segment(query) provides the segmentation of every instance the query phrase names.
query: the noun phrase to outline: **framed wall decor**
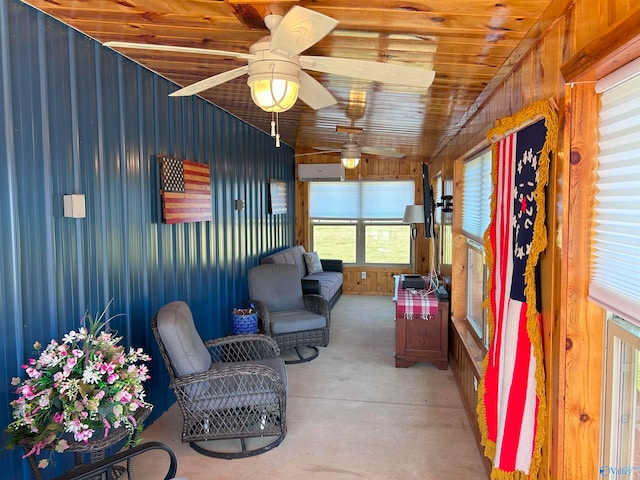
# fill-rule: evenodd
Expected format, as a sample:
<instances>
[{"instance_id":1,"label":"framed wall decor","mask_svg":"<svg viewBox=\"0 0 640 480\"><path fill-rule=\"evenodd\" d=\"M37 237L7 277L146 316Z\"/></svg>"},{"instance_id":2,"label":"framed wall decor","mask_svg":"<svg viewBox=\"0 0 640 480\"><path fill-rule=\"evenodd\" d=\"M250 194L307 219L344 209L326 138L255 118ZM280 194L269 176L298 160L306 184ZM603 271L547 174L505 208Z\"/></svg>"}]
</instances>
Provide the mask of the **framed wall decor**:
<instances>
[{"instance_id":1,"label":"framed wall decor","mask_svg":"<svg viewBox=\"0 0 640 480\"><path fill-rule=\"evenodd\" d=\"M283 180L269 179L268 200L268 214L287 214L287 199L286 184Z\"/></svg>"},{"instance_id":2,"label":"framed wall decor","mask_svg":"<svg viewBox=\"0 0 640 480\"><path fill-rule=\"evenodd\" d=\"M158 155L160 166L160 194L162 198L162 214L164 223L171 224L193 222L212 221L210 167L206 164L162 155Z\"/></svg>"}]
</instances>

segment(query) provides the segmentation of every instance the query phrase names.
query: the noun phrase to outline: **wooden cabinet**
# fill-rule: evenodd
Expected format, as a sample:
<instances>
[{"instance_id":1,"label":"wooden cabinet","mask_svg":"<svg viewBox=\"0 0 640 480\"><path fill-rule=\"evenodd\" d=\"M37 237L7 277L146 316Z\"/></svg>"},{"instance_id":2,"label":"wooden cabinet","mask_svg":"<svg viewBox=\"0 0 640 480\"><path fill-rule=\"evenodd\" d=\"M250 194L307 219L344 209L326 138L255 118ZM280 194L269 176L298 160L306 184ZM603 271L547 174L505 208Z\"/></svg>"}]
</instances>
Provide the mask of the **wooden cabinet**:
<instances>
[{"instance_id":1,"label":"wooden cabinet","mask_svg":"<svg viewBox=\"0 0 640 480\"><path fill-rule=\"evenodd\" d=\"M398 313L398 305L396 305L396 331L395 354L395 366L407 368L417 362L430 362L440 369L448 369L448 333L449 303L448 299L438 299L438 306L436 318L425 319L419 318L408 318Z\"/></svg>"}]
</instances>

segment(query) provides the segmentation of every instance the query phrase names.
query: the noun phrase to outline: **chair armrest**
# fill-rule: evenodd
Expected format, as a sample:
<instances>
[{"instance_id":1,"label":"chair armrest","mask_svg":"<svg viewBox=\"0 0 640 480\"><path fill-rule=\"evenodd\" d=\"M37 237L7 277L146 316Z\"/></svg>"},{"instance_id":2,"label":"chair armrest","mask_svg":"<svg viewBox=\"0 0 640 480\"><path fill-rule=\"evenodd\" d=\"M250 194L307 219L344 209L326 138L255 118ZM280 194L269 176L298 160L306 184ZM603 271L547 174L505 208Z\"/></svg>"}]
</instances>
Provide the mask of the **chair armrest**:
<instances>
[{"instance_id":1,"label":"chair armrest","mask_svg":"<svg viewBox=\"0 0 640 480\"><path fill-rule=\"evenodd\" d=\"M250 301L255 307L258 313L258 317L262 322L262 326L265 335L270 336L271 334L271 328L270 317L268 309L264 303L260 301L256 300L250 299Z\"/></svg>"},{"instance_id":2,"label":"chair armrest","mask_svg":"<svg viewBox=\"0 0 640 480\"><path fill-rule=\"evenodd\" d=\"M207 341L205 345L209 350L213 362L246 361L277 357L280 353L278 345L270 336L259 334L228 336Z\"/></svg>"},{"instance_id":3,"label":"chair armrest","mask_svg":"<svg viewBox=\"0 0 640 480\"><path fill-rule=\"evenodd\" d=\"M248 363L228 365L221 363L218 367L199 373L186 375L173 379L168 386L173 390L180 402L190 402L212 398L221 398L216 392L230 392L229 386L233 385L238 392L248 393L255 392L263 392L268 389L284 393L286 383L276 370L266 365Z\"/></svg>"},{"instance_id":4,"label":"chair armrest","mask_svg":"<svg viewBox=\"0 0 640 480\"><path fill-rule=\"evenodd\" d=\"M323 270L326 271L343 272L343 260L339 259L321 259L321 262Z\"/></svg>"},{"instance_id":5,"label":"chair armrest","mask_svg":"<svg viewBox=\"0 0 640 480\"><path fill-rule=\"evenodd\" d=\"M304 295L304 299L305 309L322 316L326 318L327 323L327 327L329 327L330 321L330 310L328 302L323 296L319 295L311 294L313 295Z\"/></svg>"},{"instance_id":6,"label":"chair armrest","mask_svg":"<svg viewBox=\"0 0 640 480\"><path fill-rule=\"evenodd\" d=\"M320 281L316 279L312 279L302 278L301 282L303 294L315 294L320 295L321 293Z\"/></svg>"}]
</instances>

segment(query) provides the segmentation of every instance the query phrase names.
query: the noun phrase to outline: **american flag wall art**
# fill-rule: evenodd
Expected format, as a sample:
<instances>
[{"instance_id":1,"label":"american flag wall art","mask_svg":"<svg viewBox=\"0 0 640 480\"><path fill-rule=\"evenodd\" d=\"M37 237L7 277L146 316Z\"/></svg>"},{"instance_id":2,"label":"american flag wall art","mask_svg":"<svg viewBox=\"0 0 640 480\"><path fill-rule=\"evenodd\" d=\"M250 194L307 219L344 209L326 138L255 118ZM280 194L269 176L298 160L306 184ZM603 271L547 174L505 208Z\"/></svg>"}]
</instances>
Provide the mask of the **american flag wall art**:
<instances>
[{"instance_id":1,"label":"american flag wall art","mask_svg":"<svg viewBox=\"0 0 640 480\"><path fill-rule=\"evenodd\" d=\"M162 204L162 214L164 223L171 224L191 222L212 221L210 170L207 164L159 155Z\"/></svg>"},{"instance_id":2,"label":"american flag wall art","mask_svg":"<svg viewBox=\"0 0 640 480\"><path fill-rule=\"evenodd\" d=\"M478 417L485 454L492 462L491 480L520 480L537 478L545 436L546 401L544 363L542 345L539 270L538 257L547 245L547 233L545 223L545 192L551 153L556 147L558 133L557 116L551 102L544 100L535 103L518 114L503 120L488 135L489 139L499 138L493 145L493 165L492 172L494 189L491 202L491 222L485 234L485 249L490 272L487 295L490 342L483 366L483 372L478 391Z\"/></svg>"}]
</instances>

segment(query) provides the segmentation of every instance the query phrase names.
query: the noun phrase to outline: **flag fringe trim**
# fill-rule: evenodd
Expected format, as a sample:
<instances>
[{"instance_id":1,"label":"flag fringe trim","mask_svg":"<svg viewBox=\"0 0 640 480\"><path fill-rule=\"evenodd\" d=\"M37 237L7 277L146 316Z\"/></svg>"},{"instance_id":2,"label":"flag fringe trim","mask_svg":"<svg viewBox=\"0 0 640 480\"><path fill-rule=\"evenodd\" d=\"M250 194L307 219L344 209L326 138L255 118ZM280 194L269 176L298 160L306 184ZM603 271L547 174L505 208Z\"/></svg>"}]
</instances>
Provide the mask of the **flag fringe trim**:
<instances>
[{"instance_id":1,"label":"flag fringe trim","mask_svg":"<svg viewBox=\"0 0 640 480\"><path fill-rule=\"evenodd\" d=\"M491 480L529 480L537 477L533 477L521 471L505 471L500 469L496 467L493 467L490 476Z\"/></svg>"},{"instance_id":2,"label":"flag fringe trim","mask_svg":"<svg viewBox=\"0 0 640 480\"><path fill-rule=\"evenodd\" d=\"M500 120L497 126L487 133L487 137L492 143L492 184L497 185L496 153L497 141L503 137L531 123L535 120L544 118L547 131L544 144L540 156L539 179L534 195L537 204L543 207L538 210L534 225L534 235L530 253L525 270L525 297L528 305L527 314L527 332L534 351L536 366L535 376L538 405L533 453L529 475L519 471L506 472L495 467L492 468L490 480L525 480L537 477L542 459L542 447L546 438L546 422L547 411L541 327L536 306L535 270L540 254L547 247L546 212L544 206L544 192L549 179L550 153L556 150L559 129L557 113L553 99L538 100L515 115ZM482 365L483 374L478 387L478 399L477 410L481 442L485 454L493 463L496 451L496 444L488 439L488 430L484 401L486 390L484 379L489 355L485 355ZM489 227L484 234L485 248L487 263L492 271L495 258L489 239ZM495 321L491 308L487 308L487 317L490 345L495 333ZM491 274L486 287L487 297L482 306L489 307L489 293L492 287ZM495 217L496 195L491 196L491 218Z\"/></svg>"}]
</instances>

